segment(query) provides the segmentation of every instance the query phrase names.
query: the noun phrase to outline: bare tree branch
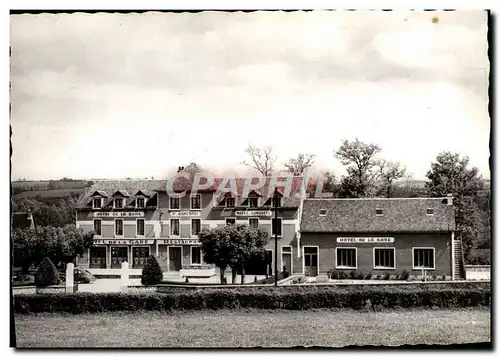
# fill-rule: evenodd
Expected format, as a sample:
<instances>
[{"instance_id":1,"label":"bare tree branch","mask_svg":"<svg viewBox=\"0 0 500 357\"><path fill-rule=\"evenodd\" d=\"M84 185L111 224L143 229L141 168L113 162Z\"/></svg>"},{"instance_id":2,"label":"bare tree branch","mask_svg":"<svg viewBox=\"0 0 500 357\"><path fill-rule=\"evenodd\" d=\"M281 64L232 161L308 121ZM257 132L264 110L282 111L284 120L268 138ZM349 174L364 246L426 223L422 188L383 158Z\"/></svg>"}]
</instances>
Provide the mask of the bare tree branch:
<instances>
[{"instance_id":1,"label":"bare tree branch","mask_svg":"<svg viewBox=\"0 0 500 357\"><path fill-rule=\"evenodd\" d=\"M306 153L307 154L301 153L295 158L290 158L288 162L284 164L288 172L293 173L294 176L300 176L312 166L314 162L315 156L314 154Z\"/></svg>"},{"instance_id":2,"label":"bare tree branch","mask_svg":"<svg viewBox=\"0 0 500 357\"><path fill-rule=\"evenodd\" d=\"M268 146L261 148L255 146L250 143L245 151L250 157L250 161L243 161L242 163L247 166L253 168L257 170L264 176L268 176L272 174L276 157L273 155L271 146Z\"/></svg>"}]
</instances>

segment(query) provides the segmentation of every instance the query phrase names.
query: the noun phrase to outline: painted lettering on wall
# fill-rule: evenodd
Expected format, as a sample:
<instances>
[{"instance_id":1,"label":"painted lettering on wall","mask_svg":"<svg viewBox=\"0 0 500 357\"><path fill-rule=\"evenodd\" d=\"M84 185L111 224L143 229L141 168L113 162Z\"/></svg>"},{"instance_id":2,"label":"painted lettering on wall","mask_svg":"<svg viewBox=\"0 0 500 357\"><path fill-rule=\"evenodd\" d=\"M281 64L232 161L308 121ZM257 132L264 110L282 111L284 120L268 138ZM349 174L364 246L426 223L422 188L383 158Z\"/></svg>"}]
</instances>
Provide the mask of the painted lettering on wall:
<instances>
[{"instance_id":1,"label":"painted lettering on wall","mask_svg":"<svg viewBox=\"0 0 500 357\"><path fill-rule=\"evenodd\" d=\"M271 216L273 212L269 211L236 211L235 214L237 216Z\"/></svg>"},{"instance_id":2,"label":"painted lettering on wall","mask_svg":"<svg viewBox=\"0 0 500 357\"><path fill-rule=\"evenodd\" d=\"M201 212L193 211L180 211L176 212L169 212L170 216L177 217L197 217L201 215Z\"/></svg>"},{"instance_id":3,"label":"painted lettering on wall","mask_svg":"<svg viewBox=\"0 0 500 357\"><path fill-rule=\"evenodd\" d=\"M145 240L125 239L97 239L99 240L94 240L93 244L99 245L103 245L101 244L108 245L146 245L153 244L155 240Z\"/></svg>"},{"instance_id":4,"label":"painted lettering on wall","mask_svg":"<svg viewBox=\"0 0 500 357\"><path fill-rule=\"evenodd\" d=\"M94 212L94 217L142 217L144 216L144 212L137 212L133 211L135 212Z\"/></svg>"},{"instance_id":5,"label":"painted lettering on wall","mask_svg":"<svg viewBox=\"0 0 500 357\"><path fill-rule=\"evenodd\" d=\"M394 243L394 237L337 237L337 243Z\"/></svg>"},{"instance_id":6,"label":"painted lettering on wall","mask_svg":"<svg viewBox=\"0 0 500 357\"><path fill-rule=\"evenodd\" d=\"M197 239L165 239L159 241L159 244L172 245L197 245L201 244L199 240Z\"/></svg>"}]
</instances>

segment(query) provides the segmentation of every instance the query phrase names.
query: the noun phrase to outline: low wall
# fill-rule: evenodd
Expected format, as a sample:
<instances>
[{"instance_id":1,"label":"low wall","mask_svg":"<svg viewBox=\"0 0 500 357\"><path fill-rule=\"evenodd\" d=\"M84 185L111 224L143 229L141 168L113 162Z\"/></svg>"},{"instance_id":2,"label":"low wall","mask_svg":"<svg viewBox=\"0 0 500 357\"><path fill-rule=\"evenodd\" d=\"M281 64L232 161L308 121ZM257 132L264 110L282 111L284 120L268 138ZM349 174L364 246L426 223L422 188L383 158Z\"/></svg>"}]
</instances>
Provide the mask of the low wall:
<instances>
[{"instance_id":1,"label":"low wall","mask_svg":"<svg viewBox=\"0 0 500 357\"><path fill-rule=\"evenodd\" d=\"M490 280L490 275L491 267L488 265L465 265L465 274L466 280Z\"/></svg>"}]
</instances>

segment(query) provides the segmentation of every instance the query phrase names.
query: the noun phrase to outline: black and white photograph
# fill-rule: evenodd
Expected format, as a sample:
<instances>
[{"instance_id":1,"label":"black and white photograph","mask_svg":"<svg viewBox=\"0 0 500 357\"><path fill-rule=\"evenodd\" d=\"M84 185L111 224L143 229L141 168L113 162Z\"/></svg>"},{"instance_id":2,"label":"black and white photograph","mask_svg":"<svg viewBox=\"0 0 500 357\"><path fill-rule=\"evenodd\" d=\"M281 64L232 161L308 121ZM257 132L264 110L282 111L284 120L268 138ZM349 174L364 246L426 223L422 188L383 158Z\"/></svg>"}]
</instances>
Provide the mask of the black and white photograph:
<instances>
[{"instance_id":1,"label":"black and white photograph","mask_svg":"<svg viewBox=\"0 0 500 357\"><path fill-rule=\"evenodd\" d=\"M153 348L178 349L274 348L317 347L332 349L367 348L491 349L492 174L491 49L492 14L487 10L341 10L255 11L206 10L202 11L145 10L141 11L13 11L9 14L10 118L10 272L11 348L22 349Z\"/></svg>"}]
</instances>

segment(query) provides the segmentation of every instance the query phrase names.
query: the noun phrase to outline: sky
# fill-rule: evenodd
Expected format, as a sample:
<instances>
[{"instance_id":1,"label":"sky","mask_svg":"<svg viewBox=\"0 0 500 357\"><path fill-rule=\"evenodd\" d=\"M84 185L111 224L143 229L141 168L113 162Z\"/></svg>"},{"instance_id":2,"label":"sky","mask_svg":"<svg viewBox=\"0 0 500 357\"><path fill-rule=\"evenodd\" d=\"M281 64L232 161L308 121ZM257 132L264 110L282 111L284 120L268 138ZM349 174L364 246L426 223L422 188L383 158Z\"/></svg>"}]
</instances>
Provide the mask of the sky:
<instances>
[{"instance_id":1,"label":"sky","mask_svg":"<svg viewBox=\"0 0 500 357\"><path fill-rule=\"evenodd\" d=\"M489 178L489 142L487 13L482 11L437 12L319 11L308 12L211 12L187 13L11 15L11 73L12 179L106 178L145 177L164 178L174 168L194 162L214 172L243 172L246 145L272 146L279 166L300 152L316 154L314 170L330 169L339 176L346 171L333 154L345 138L379 144L382 150L378 157L399 162L417 179L422 179L439 152L446 150L469 156L471 165L478 167L484 177Z\"/></svg>"}]
</instances>

